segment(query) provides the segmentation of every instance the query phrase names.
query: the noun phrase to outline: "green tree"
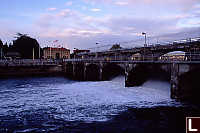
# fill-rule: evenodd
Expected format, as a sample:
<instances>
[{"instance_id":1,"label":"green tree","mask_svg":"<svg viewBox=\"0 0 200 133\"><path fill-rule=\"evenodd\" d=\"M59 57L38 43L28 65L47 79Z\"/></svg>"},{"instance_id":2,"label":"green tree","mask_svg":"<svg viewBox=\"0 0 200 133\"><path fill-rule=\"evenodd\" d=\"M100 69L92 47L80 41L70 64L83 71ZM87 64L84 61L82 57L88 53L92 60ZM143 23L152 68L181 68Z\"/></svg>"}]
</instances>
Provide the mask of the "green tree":
<instances>
[{"instance_id":1,"label":"green tree","mask_svg":"<svg viewBox=\"0 0 200 133\"><path fill-rule=\"evenodd\" d=\"M21 54L21 58L26 59L31 59L33 56L33 48L34 50L35 59L39 58L39 48L41 49L39 45L39 44L36 39L30 37L26 34L17 33L16 35L18 35L14 38L18 38L17 39L13 41L13 45L12 45L11 49L15 50L15 51L20 53Z\"/></svg>"}]
</instances>

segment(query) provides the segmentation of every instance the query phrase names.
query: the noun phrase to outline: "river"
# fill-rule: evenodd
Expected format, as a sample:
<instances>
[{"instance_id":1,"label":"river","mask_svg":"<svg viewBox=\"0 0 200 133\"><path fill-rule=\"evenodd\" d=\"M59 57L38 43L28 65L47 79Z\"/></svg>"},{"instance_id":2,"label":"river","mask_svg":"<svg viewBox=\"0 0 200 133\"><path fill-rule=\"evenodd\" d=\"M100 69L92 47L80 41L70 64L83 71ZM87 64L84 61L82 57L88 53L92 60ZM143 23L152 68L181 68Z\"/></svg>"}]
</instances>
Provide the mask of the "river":
<instances>
[{"instance_id":1,"label":"river","mask_svg":"<svg viewBox=\"0 0 200 133\"><path fill-rule=\"evenodd\" d=\"M118 117L129 111L132 109L140 110L139 112L144 109L156 109L161 107L166 109L173 108L176 110L180 110L180 108L189 108L187 104L170 99L170 85L168 82L155 80L149 80L139 87L130 87L128 88L124 87L124 76L119 76L110 81L94 82L82 82L74 81L61 77L43 77L11 79L4 79L0 80L0 132L73 132L89 132L98 131L98 129L91 130L89 126L97 127L101 124L109 123L113 121L121 121ZM117 131L114 126L108 131ZM87 126L88 130L84 128L82 128ZM103 125L106 129L107 126ZM167 128L166 124L165 128Z\"/></svg>"}]
</instances>

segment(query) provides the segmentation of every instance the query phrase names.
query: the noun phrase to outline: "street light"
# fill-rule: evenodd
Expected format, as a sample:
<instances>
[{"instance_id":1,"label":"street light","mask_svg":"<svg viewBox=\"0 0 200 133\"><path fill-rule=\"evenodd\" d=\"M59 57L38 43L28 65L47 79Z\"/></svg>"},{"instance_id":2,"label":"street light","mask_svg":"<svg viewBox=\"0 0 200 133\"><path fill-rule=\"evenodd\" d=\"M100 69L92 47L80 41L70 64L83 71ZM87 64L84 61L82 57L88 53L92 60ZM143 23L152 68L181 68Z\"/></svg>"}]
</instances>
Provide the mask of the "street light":
<instances>
[{"instance_id":1,"label":"street light","mask_svg":"<svg viewBox=\"0 0 200 133\"><path fill-rule=\"evenodd\" d=\"M143 60L145 60L145 53L146 55L145 47L147 47L146 38L147 40L146 33L145 32L141 32L143 33L141 34L145 36L145 38L144 51Z\"/></svg>"},{"instance_id":2,"label":"street light","mask_svg":"<svg viewBox=\"0 0 200 133\"><path fill-rule=\"evenodd\" d=\"M97 47L96 52L95 58L98 58L98 46L99 48L98 44L100 43L96 42Z\"/></svg>"},{"instance_id":3,"label":"street light","mask_svg":"<svg viewBox=\"0 0 200 133\"><path fill-rule=\"evenodd\" d=\"M147 45L146 41L147 43L147 35L146 34L148 33L142 32L142 35L146 36L145 37L145 42L144 47L148 46Z\"/></svg>"}]
</instances>

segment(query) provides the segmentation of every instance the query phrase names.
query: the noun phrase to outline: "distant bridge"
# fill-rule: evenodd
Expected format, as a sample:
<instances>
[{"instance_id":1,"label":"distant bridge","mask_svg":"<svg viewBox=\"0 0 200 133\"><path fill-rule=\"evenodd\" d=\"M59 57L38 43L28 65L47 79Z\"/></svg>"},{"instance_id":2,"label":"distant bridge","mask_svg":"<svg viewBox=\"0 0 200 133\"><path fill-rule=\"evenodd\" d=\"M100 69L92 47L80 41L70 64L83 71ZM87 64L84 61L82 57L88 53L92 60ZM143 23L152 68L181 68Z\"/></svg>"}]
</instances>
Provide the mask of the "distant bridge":
<instances>
[{"instance_id":1,"label":"distant bridge","mask_svg":"<svg viewBox=\"0 0 200 133\"><path fill-rule=\"evenodd\" d=\"M169 52L176 51L185 51L188 56L192 54L194 58L196 53L198 55L200 52L200 37L197 38L190 39L188 40L181 41L176 41L172 43L165 44L165 42L163 45L161 44L150 45L146 47L142 47L126 48L116 49L104 51L94 52L84 53L80 53L76 55L75 55L74 59L100 59L119 60L130 60L134 54L135 54L139 53L141 56L143 60L148 60L149 57L154 57L154 60L156 60L161 56Z\"/></svg>"}]
</instances>

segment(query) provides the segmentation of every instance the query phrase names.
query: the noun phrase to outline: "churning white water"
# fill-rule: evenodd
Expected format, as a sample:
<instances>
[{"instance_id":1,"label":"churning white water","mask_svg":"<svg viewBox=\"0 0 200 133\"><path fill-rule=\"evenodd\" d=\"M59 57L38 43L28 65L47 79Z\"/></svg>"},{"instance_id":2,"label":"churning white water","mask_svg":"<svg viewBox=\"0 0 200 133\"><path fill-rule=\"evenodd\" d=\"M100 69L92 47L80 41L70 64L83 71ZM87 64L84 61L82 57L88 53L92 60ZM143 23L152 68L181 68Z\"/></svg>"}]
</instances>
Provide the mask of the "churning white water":
<instances>
[{"instance_id":1,"label":"churning white water","mask_svg":"<svg viewBox=\"0 0 200 133\"><path fill-rule=\"evenodd\" d=\"M130 87L128 88L124 87L124 77L122 76L114 79L110 81L94 82L77 82L68 80L68 79L56 77L52 78L34 78L22 79L0 80L0 114L3 115L8 114L19 113L24 111L45 110L49 111L55 118L61 118L68 121L103 121L108 120L110 116L118 114L118 113L127 109L127 107L133 107L140 108L144 107L161 106L176 106L180 104L170 99L170 84L167 82L151 80L148 81L139 87Z\"/></svg>"}]
</instances>

